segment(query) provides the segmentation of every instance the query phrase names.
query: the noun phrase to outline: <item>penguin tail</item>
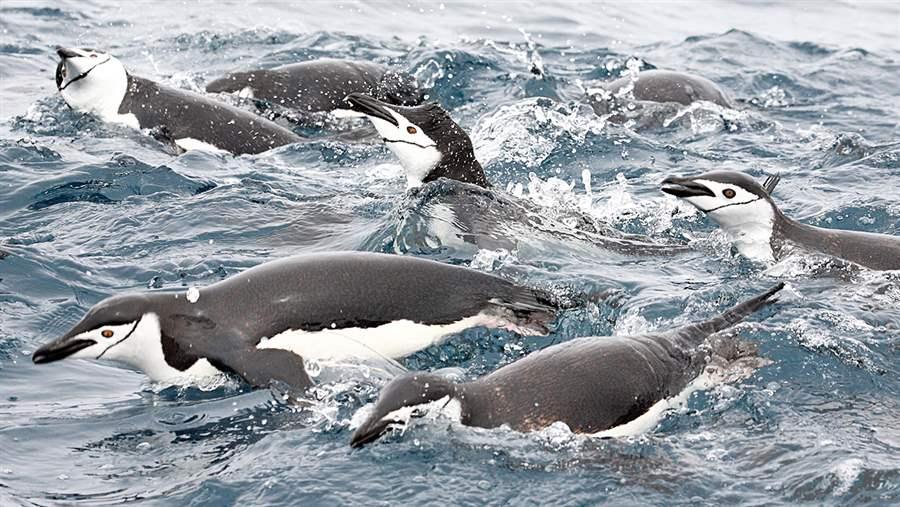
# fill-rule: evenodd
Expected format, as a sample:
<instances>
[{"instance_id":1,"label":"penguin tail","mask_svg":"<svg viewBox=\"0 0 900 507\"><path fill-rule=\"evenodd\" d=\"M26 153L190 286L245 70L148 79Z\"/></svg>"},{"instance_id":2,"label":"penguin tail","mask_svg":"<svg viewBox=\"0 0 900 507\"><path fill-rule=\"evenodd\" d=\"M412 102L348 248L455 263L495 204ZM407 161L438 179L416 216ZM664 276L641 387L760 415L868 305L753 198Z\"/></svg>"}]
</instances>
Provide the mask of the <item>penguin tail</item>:
<instances>
[{"instance_id":1,"label":"penguin tail","mask_svg":"<svg viewBox=\"0 0 900 507\"><path fill-rule=\"evenodd\" d=\"M549 334L553 323L561 312L580 308L592 303L601 303L609 297L611 291L604 291L596 294L570 293L566 291L553 291L530 287L520 287L518 292L508 300L492 299L490 302L497 311L497 316L504 320L500 326L524 336L539 336Z\"/></svg>"},{"instance_id":2,"label":"penguin tail","mask_svg":"<svg viewBox=\"0 0 900 507\"><path fill-rule=\"evenodd\" d=\"M776 294L784 288L784 282L780 282L763 293L740 303L718 316L700 325L709 334L715 333L731 327L742 320L749 315L765 307L778 301Z\"/></svg>"}]
</instances>

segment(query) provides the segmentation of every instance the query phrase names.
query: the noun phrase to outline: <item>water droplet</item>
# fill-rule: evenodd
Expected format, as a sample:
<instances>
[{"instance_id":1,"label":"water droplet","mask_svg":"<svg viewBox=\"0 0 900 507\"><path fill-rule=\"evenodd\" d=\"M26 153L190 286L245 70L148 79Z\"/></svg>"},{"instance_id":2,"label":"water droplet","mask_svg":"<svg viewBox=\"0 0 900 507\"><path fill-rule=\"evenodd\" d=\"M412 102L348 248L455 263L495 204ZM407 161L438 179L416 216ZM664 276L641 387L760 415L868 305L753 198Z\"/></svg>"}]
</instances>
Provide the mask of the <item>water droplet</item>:
<instances>
[{"instance_id":1,"label":"water droplet","mask_svg":"<svg viewBox=\"0 0 900 507\"><path fill-rule=\"evenodd\" d=\"M307 373L310 377L314 378L319 376L322 370L321 365L317 361L311 360L305 361L305 366Z\"/></svg>"},{"instance_id":2,"label":"water droplet","mask_svg":"<svg viewBox=\"0 0 900 507\"><path fill-rule=\"evenodd\" d=\"M188 301L193 304L198 301L200 296L200 292L198 288L194 287L190 287L187 292L186 296Z\"/></svg>"}]
</instances>

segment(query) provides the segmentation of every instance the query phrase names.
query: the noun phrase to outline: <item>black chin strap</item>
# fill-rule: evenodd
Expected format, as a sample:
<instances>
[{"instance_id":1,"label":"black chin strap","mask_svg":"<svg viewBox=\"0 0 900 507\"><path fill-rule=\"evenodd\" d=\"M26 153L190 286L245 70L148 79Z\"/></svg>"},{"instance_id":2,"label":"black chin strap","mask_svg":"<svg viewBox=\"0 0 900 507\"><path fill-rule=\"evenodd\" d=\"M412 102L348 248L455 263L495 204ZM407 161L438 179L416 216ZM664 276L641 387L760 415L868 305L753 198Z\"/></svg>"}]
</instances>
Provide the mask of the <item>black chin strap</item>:
<instances>
[{"instance_id":1,"label":"black chin strap","mask_svg":"<svg viewBox=\"0 0 900 507\"><path fill-rule=\"evenodd\" d=\"M104 354L113 347L118 345L127 339L133 334L141 320L143 316L141 316L135 323L130 331L121 339L107 347L102 353L98 355L96 359L100 360Z\"/></svg>"},{"instance_id":2,"label":"black chin strap","mask_svg":"<svg viewBox=\"0 0 900 507\"><path fill-rule=\"evenodd\" d=\"M428 145L421 145L417 143L409 141L403 140L392 140L387 138L383 138L384 143L403 143L408 144L419 147L424 149L432 147L437 148L436 144Z\"/></svg>"},{"instance_id":3,"label":"black chin strap","mask_svg":"<svg viewBox=\"0 0 900 507\"><path fill-rule=\"evenodd\" d=\"M751 200L742 202L740 202L727 204L708 210L704 210L705 213L710 213L726 207L740 205L748 204L760 200L760 198L759 198Z\"/></svg>"},{"instance_id":4,"label":"black chin strap","mask_svg":"<svg viewBox=\"0 0 900 507\"><path fill-rule=\"evenodd\" d=\"M58 89L61 92L70 85L75 82L85 78L92 71L98 67L110 61L108 56L107 59L90 68L90 69L74 78L67 83L63 86Z\"/></svg>"}]
</instances>

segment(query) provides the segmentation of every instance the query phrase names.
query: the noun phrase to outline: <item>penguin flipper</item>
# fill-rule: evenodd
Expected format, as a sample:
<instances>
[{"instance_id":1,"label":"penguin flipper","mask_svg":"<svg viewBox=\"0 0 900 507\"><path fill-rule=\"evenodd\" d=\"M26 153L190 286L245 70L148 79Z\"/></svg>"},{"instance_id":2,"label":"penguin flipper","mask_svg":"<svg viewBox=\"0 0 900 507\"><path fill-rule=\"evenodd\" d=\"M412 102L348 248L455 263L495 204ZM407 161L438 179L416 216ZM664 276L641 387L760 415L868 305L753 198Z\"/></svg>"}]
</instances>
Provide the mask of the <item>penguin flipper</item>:
<instances>
[{"instance_id":1,"label":"penguin flipper","mask_svg":"<svg viewBox=\"0 0 900 507\"><path fill-rule=\"evenodd\" d=\"M289 351L278 349L260 349L253 346L249 340L236 330L217 330L215 323L204 317L189 315L171 315L167 322L166 329L162 330L164 343L162 348L175 347L170 351L176 355L189 356L206 359L215 367L228 373L233 373L255 388L267 388L274 381L279 381L297 390L304 390L312 385L301 356Z\"/></svg>"},{"instance_id":2,"label":"penguin flipper","mask_svg":"<svg viewBox=\"0 0 900 507\"><path fill-rule=\"evenodd\" d=\"M147 130L147 134L154 139L163 144L166 150L172 154L177 156L185 152L176 142L173 134L169 128L165 125L159 125L161 126L154 127Z\"/></svg>"},{"instance_id":3,"label":"penguin flipper","mask_svg":"<svg viewBox=\"0 0 900 507\"><path fill-rule=\"evenodd\" d=\"M553 300L552 296L537 289L526 287L521 287L508 299L491 299L490 303L503 319L509 322L509 328L519 334L528 335L545 335L550 333L549 326L556 317L557 312L562 309L559 303Z\"/></svg>"},{"instance_id":4,"label":"penguin flipper","mask_svg":"<svg viewBox=\"0 0 900 507\"><path fill-rule=\"evenodd\" d=\"M257 349L253 348L239 351L219 363L228 370L240 377L254 388L267 388L275 381L282 382L294 389L302 391L311 386L312 382L306 371L302 357L291 352L277 349Z\"/></svg>"}]
</instances>

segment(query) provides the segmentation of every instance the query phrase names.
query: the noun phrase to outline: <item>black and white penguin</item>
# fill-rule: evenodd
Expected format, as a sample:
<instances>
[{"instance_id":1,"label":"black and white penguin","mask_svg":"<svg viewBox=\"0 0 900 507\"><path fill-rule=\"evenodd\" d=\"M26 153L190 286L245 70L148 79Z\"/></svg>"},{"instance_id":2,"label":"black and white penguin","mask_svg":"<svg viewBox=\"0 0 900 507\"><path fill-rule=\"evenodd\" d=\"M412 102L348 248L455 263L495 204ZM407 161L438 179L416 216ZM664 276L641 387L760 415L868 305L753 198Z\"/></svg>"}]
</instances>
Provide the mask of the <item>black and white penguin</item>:
<instances>
[{"instance_id":1,"label":"black and white penguin","mask_svg":"<svg viewBox=\"0 0 900 507\"><path fill-rule=\"evenodd\" d=\"M255 387L264 387L275 379L300 390L311 385L302 359L332 359L401 358L439 342L446 336L474 327L503 328L524 334L545 334L559 307L547 293L478 271L417 258L374 253L350 252L304 255L268 262L203 288L177 292L159 291L113 296L95 305L67 334L35 350L32 362L42 364L69 358L108 359L139 369L155 381L189 383L223 373L233 373Z\"/></svg>"},{"instance_id":2,"label":"black and white penguin","mask_svg":"<svg viewBox=\"0 0 900 507\"><path fill-rule=\"evenodd\" d=\"M56 73L57 88L68 105L75 110L96 115L105 121L149 131L157 138L172 143L180 150L197 149L228 152L234 154L255 154L280 146L299 142L303 139L289 130L257 115L189 91L172 88L129 74L119 60L109 54L91 49L60 48L56 51L60 58Z\"/></svg>"},{"instance_id":3,"label":"black and white penguin","mask_svg":"<svg viewBox=\"0 0 900 507\"><path fill-rule=\"evenodd\" d=\"M486 248L496 248L498 238L507 240L503 247L510 250L514 248L514 242L502 237L502 232L492 231L494 224L483 218L486 210L478 210L468 198L478 194L490 194L491 221L503 216L509 220L527 221L544 229L552 229L561 234L579 233L585 235L584 239L602 247L625 253L641 255L668 255L689 250L686 246L654 243L644 236L627 234L585 218L583 222L593 224L592 230L564 232L565 226L548 220L525 203L501 197L502 193L482 190L491 188L483 168L476 158L471 138L439 104L429 104L412 107L395 106L362 94L351 94L346 99L351 109L367 116L392 152L398 157L405 172L407 187L414 188L443 178L481 187L476 189L459 188L447 197L454 201L453 205L436 204L431 207L438 222L463 229L455 233L444 228L437 232L443 244L453 244L454 236L468 238L489 238Z\"/></svg>"},{"instance_id":4,"label":"black and white penguin","mask_svg":"<svg viewBox=\"0 0 900 507\"><path fill-rule=\"evenodd\" d=\"M490 186L482 167L476 158L471 140L467 134L440 105L434 103L411 107L395 106L363 94L350 94L345 98L351 109L368 117L389 148L399 159L406 173L407 187L415 187L442 178L446 178L486 188Z\"/></svg>"},{"instance_id":5,"label":"black and white penguin","mask_svg":"<svg viewBox=\"0 0 900 507\"><path fill-rule=\"evenodd\" d=\"M691 178L669 177L662 181L661 191L684 199L711 218L728 234L739 253L754 261L767 263L783 258L794 248L826 255L876 270L900 270L900 237L881 234L816 227L798 222L785 216L773 201L768 190L751 177L735 171L713 171Z\"/></svg>"},{"instance_id":6,"label":"black and white penguin","mask_svg":"<svg viewBox=\"0 0 900 507\"><path fill-rule=\"evenodd\" d=\"M696 383L712 361L746 359L752 348L735 340L713 335L731 327L759 309L776 301L773 297L784 285L779 284L764 293L743 302L714 318L663 332L634 336L594 337L579 338L540 350L472 382L456 383L438 375L422 372L410 373L394 379L383 388L374 406L351 436L351 446L358 447L375 440L392 426L406 423L410 417L432 408L448 408L464 425L488 428L505 426L523 432L543 429L557 422L563 422L575 433L609 436L632 434L653 427L672 400L697 387Z\"/></svg>"}]
</instances>

